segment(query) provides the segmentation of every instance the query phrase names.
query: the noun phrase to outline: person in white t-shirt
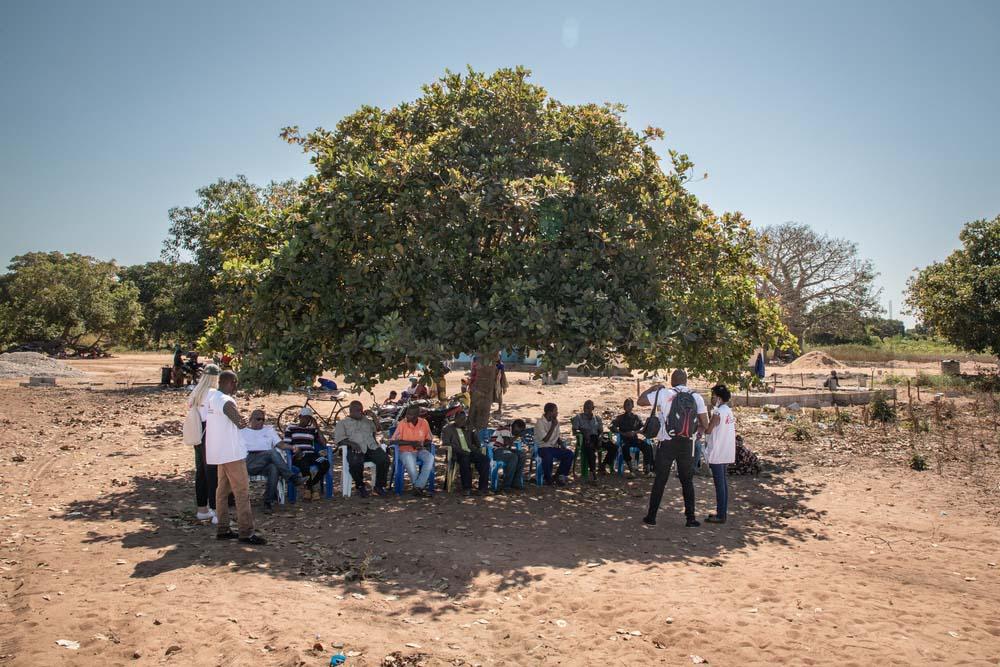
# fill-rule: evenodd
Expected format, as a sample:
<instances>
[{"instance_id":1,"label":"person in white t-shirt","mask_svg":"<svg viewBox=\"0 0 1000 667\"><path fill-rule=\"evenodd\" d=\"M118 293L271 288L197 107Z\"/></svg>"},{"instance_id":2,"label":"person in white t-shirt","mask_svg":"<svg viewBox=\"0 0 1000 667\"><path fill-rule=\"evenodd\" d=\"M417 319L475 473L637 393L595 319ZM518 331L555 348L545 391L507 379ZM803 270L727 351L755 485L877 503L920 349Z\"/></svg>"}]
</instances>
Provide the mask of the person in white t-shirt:
<instances>
[{"instance_id":1,"label":"person in white t-shirt","mask_svg":"<svg viewBox=\"0 0 1000 667\"><path fill-rule=\"evenodd\" d=\"M216 523L215 501L217 485L217 473L216 466L207 464L205 457L205 425L207 417L207 401L209 393L217 388L220 369L215 364L209 364L204 369L201 377L187 400L188 412L196 411L201 425L201 440L199 444L193 445L195 457L195 488L197 509L196 518L200 520L211 520Z\"/></svg>"},{"instance_id":2,"label":"person in white t-shirt","mask_svg":"<svg viewBox=\"0 0 1000 667\"><path fill-rule=\"evenodd\" d=\"M246 427L246 423L240 414L232 395L238 386L238 377L234 371L223 371L219 377L219 388L210 392L207 403L206 432L206 460L208 464L217 466L218 480L216 499L218 522L216 538L221 540L237 538L242 542L257 545L266 544L266 540L254 532L254 524L249 495L249 479L245 462L246 450L239 436L239 429ZM230 529L228 498L230 493L234 494L239 534L235 533Z\"/></svg>"},{"instance_id":3,"label":"person in white t-shirt","mask_svg":"<svg viewBox=\"0 0 1000 667\"><path fill-rule=\"evenodd\" d=\"M656 525L656 516L671 467L677 461L677 472L682 488L687 527L701 526L695 515L695 500L693 479L694 471L694 437L699 426L704 430L708 427L707 407L702 396L686 387L687 375L683 369L676 369L671 376L671 388L666 388L660 383L654 384L639 396L637 403L641 406L653 406L653 414L658 416L660 423L654 464L655 474L648 512L642 521L648 525Z\"/></svg>"},{"instance_id":4,"label":"person in white t-shirt","mask_svg":"<svg viewBox=\"0 0 1000 667\"><path fill-rule=\"evenodd\" d=\"M277 487L279 479L284 479L287 483L295 485L301 481L301 476L290 467L281 451L292 447L284 443L282 438L272 426L265 424L266 416L263 409L255 409L250 415L248 427L240 430L240 437L247 452L246 464L248 476L265 475L267 479L264 501L264 510L267 514L273 511L273 505L278 499Z\"/></svg>"},{"instance_id":5,"label":"person in white t-shirt","mask_svg":"<svg viewBox=\"0 0 1000 667\"><path fill-rule=\"evenodd\" d=\"M707 438L706 459L712 472L716 493L717 508L716 514L706 517L706 523L725 523L727 518L728 500L728 490L726 474L728 465L734 463L736 458L736 438L735 417L729 405L731 393L725 385L719 384L712 388L713 415L706 430Z\"/></svg>"}]
</instances>

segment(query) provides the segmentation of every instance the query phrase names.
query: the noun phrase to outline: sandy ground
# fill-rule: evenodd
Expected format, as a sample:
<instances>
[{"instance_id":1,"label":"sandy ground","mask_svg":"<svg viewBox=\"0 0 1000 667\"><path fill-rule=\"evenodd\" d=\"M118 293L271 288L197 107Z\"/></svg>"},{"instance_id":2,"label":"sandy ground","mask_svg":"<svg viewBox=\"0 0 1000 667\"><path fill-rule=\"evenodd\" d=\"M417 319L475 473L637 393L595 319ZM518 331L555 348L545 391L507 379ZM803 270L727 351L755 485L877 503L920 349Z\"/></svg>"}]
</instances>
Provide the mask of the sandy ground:
<instances>
[{"instance_id":1,"label":"sandy ground","mask_svg":"<svg viewBox=\"0 0 1000 667\"><path fill-rule=\"evenodd\" d=\"M113 383L155 380L165 356L131 355L76 364L104 386L87 388L70 379L54 389L28 389L6 382L0 402L0 664L327 665L332 653L347 652L349 665L381 665L387 655L422 656L421 664L544 665L612 664L834 664L841 665L1000 664L1000 543L996 503L959 468L913 473L899 459L901 435L871 429L874 458L860 457L829 437L799 443L788 438L784 424L741 409L739 426L767 464L761 478L733 478L729 524L684 529L678 482L670 480L657 527L641 526L651 480L610 478L596 488L530 489L523 493L471 499L440 493L431 500L339 498L285 506L269 517L257 512L258 525L271 544L255 548L213 540L214 528L193 520L192 453L180 441L182 393ZM513 374L505 413L534 418L545 400L558 402L565 418L588 396L603 409L634 393L634 381L574 377L567 386L541 387ZM712 480L696 477L699 516L714 509ZM239 400L242 409L264 403L271 413L297 399L289 395ZM77 650L57 646L60 638L80 643ZM998 448L994 435L981 446Z\"/></svg>"}]
</instances>

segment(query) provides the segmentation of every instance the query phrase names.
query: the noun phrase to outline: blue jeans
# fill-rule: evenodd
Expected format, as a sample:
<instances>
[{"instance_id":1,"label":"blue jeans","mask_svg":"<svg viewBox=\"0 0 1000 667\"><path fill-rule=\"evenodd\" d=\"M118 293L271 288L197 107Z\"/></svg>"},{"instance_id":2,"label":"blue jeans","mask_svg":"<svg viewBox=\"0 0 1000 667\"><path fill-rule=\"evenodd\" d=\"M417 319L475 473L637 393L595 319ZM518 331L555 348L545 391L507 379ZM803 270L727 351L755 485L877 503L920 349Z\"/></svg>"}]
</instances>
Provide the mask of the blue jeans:
<instances>
[{"instance_id":1,"label":"blue jeans","mask_svg":"<svg viewBox=\"0 0 1000 667\"><path fill-rule=\"evenodd\" d=\"M430 451L425 448L415 452L400 452L400 458L403 466L411 480L412 484L414 488L425 489L434 470L434 459ZM418 475L417 464L418 458L423 463Z\"/></svg>"},{"instance_id":2,"label":"blue jeans","mask_svg":"<svg viewBox=\"0 0 1000 667\"><path fill-rule=\"evenodd\" d=\"M716 493L717 509L716 515L721 519L726 518L728 506L728 489L726 473L729 464L709 464L713 476Z\"/></svg>"},{"instance_id":3,"label":"blue jeans","mask_svg":"<svg viewBox=\"0 0 1000 667\"><path fill-rule=\"evenodd\" d=\"M573 451L563 448L562 447L539 447L538 453L542 461L542 465L543 477L546 484L552 484L552 474L553 460L558 458L559 462L558 475L561 477L567 477L572 469L575 455Z\"/></svg>"},{"instance_id":4,"label":"blue jeans","mask_svg":"<svg viewBox=\"0 0 1000 667\"><path fill-rule=\"evenodd\" d=\"M523 469L525 454L519 451L497 447L494 447L493 454L496 461L503 462L506 466L503 473L502 480L502 486L506 489L510 489L515 486L518 488L524 488Z\"/></svg>"}]
</instances>

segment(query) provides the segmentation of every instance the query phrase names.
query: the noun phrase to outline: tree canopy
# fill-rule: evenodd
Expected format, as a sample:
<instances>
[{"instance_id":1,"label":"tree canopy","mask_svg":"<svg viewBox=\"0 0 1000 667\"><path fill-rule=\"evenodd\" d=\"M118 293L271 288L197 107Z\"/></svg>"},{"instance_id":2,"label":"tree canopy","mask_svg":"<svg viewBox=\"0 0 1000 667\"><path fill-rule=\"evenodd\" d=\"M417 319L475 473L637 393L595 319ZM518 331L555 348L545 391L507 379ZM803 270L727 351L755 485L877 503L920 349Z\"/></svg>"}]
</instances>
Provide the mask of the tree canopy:
<instances>
[{"instance_id":1,"label":"tree canopy","mask_svg":"<svg viewBox=\"0 0 1000 667\"><path fill-rule=\"evenodd\" d=\"M983 219L968 223L959 235L963 246L950 254L944 261L935 263L919 271L908 283L907 302L913 313L933 332L960 348L975 352L989 352L1000 357L1000 214L991 220Z\"/></svg>"},{"instance_id":2,"label":"tree canopy","mask_svg":"<svg viewBox=\"0 0 1000 667\"><path fill-rule=\"evenodd\" d=\"M829 327L832 318L839 317L858 323L879 312L873 281L877 275L871 262L859 258L856 243L820 234L805 224L787 222L766 227L763 231L765 242L760 246L759 261L766 273L761 285L762 294L777 300L781 307L783 321L801 343L814 327Z\"/></svg>"},{"instance_id":3,"label":"tree canopy","mask_svg":"<svg viewBox=\"0 0 1000 667\"><path fill-rule=\"evenodd\" d=\"M520 68L484 73L449 74L424 88L422 97L388 110L367 106L341 120L334 130L319 129L305 136L288 127L284 135L311 153L316 172L303 183L301 204L289 221L288 240L259 286L254 327L262 348L243 361L252 367L246 378L260 385L282 387L331 368L363 388L411 371L421 362L434 370L460 352L529 348L541 351L546 368L557 369L574 363L597 369L619 361L642 370L684 365L696 373L736 379L757 345L780 343L784 334L776 309L756 293L758 239L740 214L716 215L684 187L694 167L687 156L670 150L668 172L651 145L664 134L654 127L637 134L624 123L622 105L564 104L554 100Z\"/></svg>"},{"instance_id":4,"label":"tree canopy","mask_svg":"<svg viewBox=\"0 0 1000 667\"><path fill-rule=\"evenodd\" d=\"M191 340L201 337L199 346L212 349L234 348L244 351L253 349L254 331L246 325L244 314L249 306L261 277L270 270L271 257L285 244L298 200L298 187L294 181L274 182L259 187L240 175L233 179L222 179L197 191L199 201L196 205L172 208L169 212L171 222L170 235L164 245L163 257L185 277L181 288L175 291L175 307L185 333L191 330L190 323L198 321L197 334ZM181 260L190 257L190 264Z\"/></svg>"},{"instance_id":5,"label":"tree canopy","mask_svg":"<svg viewBox=\"0 0 1000 667\"><path fill-rule=\"evenodd\" d=\"M96 345L114 342L130 342L141 324L142 312L138 302L138 289L131 282L119 279L117 264L82 255L56 252L34 252L15 257L11 260L8 273L0 278L0 337L5 343L51 342L66 347L82 344Z\"/></svg>"}]
</instances>

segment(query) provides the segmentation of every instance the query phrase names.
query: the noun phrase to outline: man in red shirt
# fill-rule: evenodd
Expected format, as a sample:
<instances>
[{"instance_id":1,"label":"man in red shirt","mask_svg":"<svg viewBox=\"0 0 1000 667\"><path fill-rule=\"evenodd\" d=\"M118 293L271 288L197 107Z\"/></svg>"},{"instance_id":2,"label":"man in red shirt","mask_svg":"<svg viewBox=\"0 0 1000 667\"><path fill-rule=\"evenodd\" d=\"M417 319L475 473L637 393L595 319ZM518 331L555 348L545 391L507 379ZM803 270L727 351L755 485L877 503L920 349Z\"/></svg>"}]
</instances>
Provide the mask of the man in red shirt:
<instances>
[{"instance_id":1,"label":"man in red shirt","mask_svg":"<svg viewBox=\"0 0 1000 667\"><path fill-rule=\"evenodd\" d=\"M390 441L398 445L400 459L412 482L414 494L420 496L429 493L426 489L434 469L434 459L428 448L431 444L432 436L430 428L426 419L420 417L420 406L411 406L407 408L405 419L397 424L396 429ZM422 464L418 475L417 464L418 458Z\"/></svg>"}]
</instances>

